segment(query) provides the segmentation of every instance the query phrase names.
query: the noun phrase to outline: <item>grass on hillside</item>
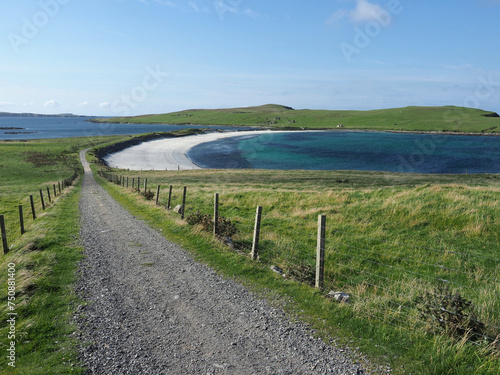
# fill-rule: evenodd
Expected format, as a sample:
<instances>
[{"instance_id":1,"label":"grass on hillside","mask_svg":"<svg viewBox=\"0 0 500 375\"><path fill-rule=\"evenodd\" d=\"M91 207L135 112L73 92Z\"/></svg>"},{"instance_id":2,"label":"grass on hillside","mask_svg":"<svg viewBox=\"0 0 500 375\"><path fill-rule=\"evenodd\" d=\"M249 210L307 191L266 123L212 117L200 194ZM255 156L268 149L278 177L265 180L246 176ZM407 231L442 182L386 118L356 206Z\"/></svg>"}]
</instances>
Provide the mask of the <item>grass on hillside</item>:
<instances>
[{"instance_id":1,"label":"grass on hillside","mask_svg":"<svg viewBox=\"0 0 500 375\"><path fill-rule=\"evenodd\" d=\"M206 110L196 109L164 114L123 117L96 120L104 122L143 123L153 123L240 126L252 126L281 129L333 129L340 125L345 129L397 131L440 131L454 133L459 132L484 133L500 133L500 117L488 117L492 112L476 109L452 106L434 107L411 107L365 111L341 110L295 110L289 107L271 104L262 106L239 108Z\"/></svg>"},{"instance_id":2,"label":"grass on hillside","mask_svg":"<svg viewBox=\"0 0 500 375\"><path fill-rule=\"evenodd\" d=\"M393 174L369 172L225 170L198 170L174 172L145 172L115 171L129 179L129 189L123 189L113 184L108 186L118 199L195 250L195 254L227 273L265 288L275 288L283 295L292 296L294 311L302 311L323 333L344 336L346 342L353 339L363 352L390 362L397 373L406 372L428 374L495 374L500 363L498 342L493 342L500 332L500 283L499 243L500 181L497 175L441 175ZM437 328L422 316L417 299L443 285L449 285L452 291L473 302L478 321L486 323L480 341L457 340L436 332ZM231 220L240 231L232 239L239 251L235 251L213 242L198 226L190 227L175 214L165 210L169 185L173 185L172 207L182 203L182 187L187 186L186 217L198 211L207 214L212 213L214 192L220 193L220 213ZM325 293L331 290L347 292L351 297L351 304L333 303L312 288L292 287L294 279L308 285L314 282L317 218L319 214L327 214L326 284ZM248 261L256 204L264 207L260 246L260 263ZM150 190L155 194L157 185L161 185L159 207L130 191L133 178L136 188L138 175L141 179L141 190L146 178ZM275 275L262 265L277 265L284 269L287 279Z\"/></svg>"}]
</instances>

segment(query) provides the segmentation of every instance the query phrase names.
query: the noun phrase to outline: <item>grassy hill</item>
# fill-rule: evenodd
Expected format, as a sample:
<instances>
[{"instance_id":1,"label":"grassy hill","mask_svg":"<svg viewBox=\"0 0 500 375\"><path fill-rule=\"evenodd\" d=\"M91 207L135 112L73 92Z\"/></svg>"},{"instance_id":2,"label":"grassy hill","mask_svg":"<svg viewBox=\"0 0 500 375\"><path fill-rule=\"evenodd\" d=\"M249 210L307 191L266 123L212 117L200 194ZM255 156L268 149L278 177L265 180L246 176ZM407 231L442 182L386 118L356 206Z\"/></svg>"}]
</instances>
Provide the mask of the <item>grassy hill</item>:
<instances>
[{"instance_id":1,"label":"grassy hill","mask_svg":"<svg viewBox=\"0 0 500 375\"><path fill-rule=\"evenodd\" d=\"M121 117L95 120L99 122L134 123L154 123L194 125L254 126L281 129L289 128L300 129L326 129L336 128L340 125L346 129L397 131L434 131L484 133L500 133L500 118L496 113L477 109L451 106L435 107L411 107L365 111L343 110L296 110L290 107L272 104L262 106L225 109L194 109L171 113L130 117Z\"/></svg>"}]
</instances>

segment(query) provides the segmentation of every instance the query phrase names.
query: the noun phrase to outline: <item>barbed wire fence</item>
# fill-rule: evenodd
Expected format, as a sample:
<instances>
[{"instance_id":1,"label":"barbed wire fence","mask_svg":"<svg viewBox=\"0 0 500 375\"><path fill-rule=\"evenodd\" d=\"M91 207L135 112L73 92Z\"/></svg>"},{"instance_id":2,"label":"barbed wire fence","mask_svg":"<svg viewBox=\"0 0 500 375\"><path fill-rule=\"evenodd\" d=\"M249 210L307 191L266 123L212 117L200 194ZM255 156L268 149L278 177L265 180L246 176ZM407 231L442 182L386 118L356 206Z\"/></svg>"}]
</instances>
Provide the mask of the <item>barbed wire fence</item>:
<instances>
[{"instance_id":1,"label":"barbed wire fence","mask_svg":"<svg viewBox=\"0 0 500 375\"><path fill-rule=\"evenodd\" d=\"M266 215L266 208L255 206L256 211L238 205L225 203L223 194L214 193L211 187L192 188L165 184L150 186L157 193L147 194L147 181L134 178L134 184L127 185L151 200L156 197L155 203L171 211L175 206L185 220L195 213L216 224L215 218L227 218L238 231L229 237L217 236L233 249L270 267L284 278L295 280L319 289L334 303L341 303L360 316L377 320L404 330L423 330L458 336L474 344L486 343L499 350L500 330L500 260L493 257L456 250L448 247L436 248L344 230L340 225L328 224L326 215L318 215L318 222L298 218L286 213ZM125 178L101 170L102 176L123 187L127 187ZM288 234L301 228L300 241Z\"/></svg>"}]
</instances>

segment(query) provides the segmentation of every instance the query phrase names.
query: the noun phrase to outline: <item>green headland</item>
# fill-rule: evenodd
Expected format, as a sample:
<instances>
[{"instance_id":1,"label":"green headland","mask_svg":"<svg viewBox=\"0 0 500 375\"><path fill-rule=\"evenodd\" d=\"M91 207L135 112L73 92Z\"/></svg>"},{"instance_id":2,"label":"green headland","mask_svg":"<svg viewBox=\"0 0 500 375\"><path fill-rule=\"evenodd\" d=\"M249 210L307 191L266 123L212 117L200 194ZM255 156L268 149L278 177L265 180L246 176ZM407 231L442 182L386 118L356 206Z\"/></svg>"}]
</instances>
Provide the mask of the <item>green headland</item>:
<instances>
[{"instance_id":1,"label":"green headland","mask_svg":"<svg viewBox=\"0 0 500 375\"><path fill-rule=\"evenodd\" d=\"M192 125L251 126L251 127L285 129L347 129L382 131L438 132L491 134L500 133L500 118L497 113L478 109L452 106L430 107L419 107L415 106L400 108L363 111L355 110L312 110L304 109L298 110L282 105L268 104L263 106L223 109L193 109L177 112L129 117L119 117L94 120L98 122L131 123L146 123Z\"/></svg>"}]
</instances>

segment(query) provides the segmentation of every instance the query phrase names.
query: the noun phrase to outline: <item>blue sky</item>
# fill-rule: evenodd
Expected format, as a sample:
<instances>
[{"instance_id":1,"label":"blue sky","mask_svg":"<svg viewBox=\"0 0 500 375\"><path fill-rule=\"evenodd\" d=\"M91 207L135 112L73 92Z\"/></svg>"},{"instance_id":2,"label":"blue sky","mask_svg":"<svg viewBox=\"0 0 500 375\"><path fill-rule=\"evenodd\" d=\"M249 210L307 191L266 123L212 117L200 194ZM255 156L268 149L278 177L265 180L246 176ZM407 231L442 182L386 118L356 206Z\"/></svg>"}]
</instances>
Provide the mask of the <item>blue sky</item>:
<instances>
[{"instance_id":1,"label":"blue sky","mask_svg":"<svg viewBox=\"0 0 500 375\"><path fill-rule=\"evenodd\" d=\"M500 0L310 0L40 0L36 1L0 0L3 6L0 16L0 111L17 112L60 113L67 112L89 115L130 115L168 112L191 108L214 108L248 106L272 103L311 109L370 109L400 107L411 105L458 105L500 112Z\"/></svg>"}]
</instances>

